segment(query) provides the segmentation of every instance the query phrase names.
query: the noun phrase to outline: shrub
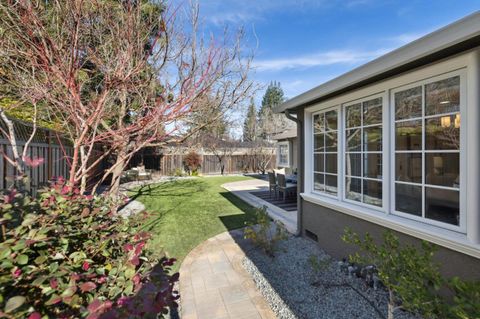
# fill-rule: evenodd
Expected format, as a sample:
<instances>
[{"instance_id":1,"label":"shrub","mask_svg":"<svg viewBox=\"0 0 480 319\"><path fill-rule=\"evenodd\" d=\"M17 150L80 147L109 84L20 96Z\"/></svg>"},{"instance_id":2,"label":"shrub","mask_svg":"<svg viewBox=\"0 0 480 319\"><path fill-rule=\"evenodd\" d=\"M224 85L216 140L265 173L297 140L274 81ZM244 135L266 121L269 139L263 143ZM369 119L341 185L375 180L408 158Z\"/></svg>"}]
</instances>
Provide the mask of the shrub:
<instances>
[{"instance_id":1,"label":"shrub","mask_svg":"<svg viewBox=\"0 0 480 319\"><path fill-rule=\"evenodd\" d=\"M117 215L106 198L80 195L77 189L72 190L61 181L35 199L11 192L0 198L0 211L3 217L2 222L8 222L9 227L4 234L5 239L0 245L0 307L7 318L76 318L80 317L97 318L144 318L162 312L168 307L175 307L177 296L172 287L178 279L178 274L169 275L170 266L174 263L173 259L162 258L158 261L145 247L150 234L136 230L142 216L125 219Z\"/></svg>"},{"instance_id":2,"label":"shrub","mask_svg":"<svg viewBox=\"0 0 480 319\"><path fill-rule=\"evenodd\" d=\"M173 173L173 176L177 177L181 177L185 176L185 175L182 169L178 168L177 167Z\"/></svg>"},{"instance_id":3,"label":"shrub","mask_svg":"<svg viewBox=\"0 0 480 319\"><path fill-rule=\"evenodd\" d=\"M198 170L201 166L201 156L197 153L195 151L191 151L184 157L183 161L187 171L191 174L198 171Z\"/></svg>"},{"instance_id":4,"label":"shrub","mask_svg":"<svg viewBox=\"0 0 480 319\"><path fill-rule=\"evenodd\" d=\"M480 281L471 282L463 281L456 276L448 281L447 285L450 288L454 295L452 304L444 303L447 306L445 318L469 319L472 318L480 318Z\"/></svg>"},{"instance_id":5,"label":"shrub","mask_svg":"<svg viewBox=\"0 0 480 319\"><path fill-rule=\"evenodd\" d=\"M383 242L378 246L367 232L362 240L359 235L347 228L342 238L345 242L354 244L360 248L361 254L357 253L349 258L353 262L363 264L374 264L378 272L378 276L389 292L388 318L392 319L396 310L401 308L421 314L427 317L437 317L441 304L441 297L436 293L443 283L437 266L433 263L432 258L435 248L432 244L423 240L421 249L411 245L400 246L398 238L390 231L386 231L383 236Z\"/></svg>"},{"instance_id":6,"label":"shrub","mask_svg":"<svg viewBox=\"0 0 480 319\"><path fill-rule=\"evenodd\" d=\"M288 238L287 232L283 224L278 221L272 222L267 212L267 208L264 206L261 208L256 208L254 213L255 217L255 221L246 223L247 226L244 231L244 237L251 240L255 245L263 250L268 256L273 257L277 249L277 245L279 241L284 240Z\"/></svg>"}]
</instances>

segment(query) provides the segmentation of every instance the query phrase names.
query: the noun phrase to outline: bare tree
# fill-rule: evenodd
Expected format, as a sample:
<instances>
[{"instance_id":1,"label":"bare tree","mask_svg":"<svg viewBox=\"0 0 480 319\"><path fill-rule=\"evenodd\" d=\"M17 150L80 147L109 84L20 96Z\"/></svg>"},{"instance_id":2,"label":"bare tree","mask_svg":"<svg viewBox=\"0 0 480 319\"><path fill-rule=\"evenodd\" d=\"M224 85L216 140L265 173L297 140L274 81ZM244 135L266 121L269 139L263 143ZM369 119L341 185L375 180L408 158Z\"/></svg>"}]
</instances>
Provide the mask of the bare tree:
<instances>
[{"instance_id":1,"label":"bare tree","mask_svg":"<svg viewBox=\"0 0 480 319\"><path fill-rule=\"evenodd\" d=\"M133 155L145 146L160 145L174 141L182 141L196 132L201 127L190 128L187 134L181 134L188 125L187 120L198 104L194 102L207 91L215 96L217 107L234 108L252 91L253 85L248 78L251 56L243 56L241 49L242 32L231 38L226 35L222 41L206 40L198 35L198 6L193 5L190 16L183 18L174 10L150 3L131 1L116 2L112 1L10 1L1 2L0 45L1 86L8 87L8 92L24 105L32 104L41 106L51 118L63 122L65 132L73 144L69 180L71 185L79 183L85 191L87 178L104 158L114 155L115 163L100 177L99 184L111 176L111 192L117 192L121 173ZM105 145L103 154L93 157L93 152L97 144Z\"/></svg>"}]
</instances>

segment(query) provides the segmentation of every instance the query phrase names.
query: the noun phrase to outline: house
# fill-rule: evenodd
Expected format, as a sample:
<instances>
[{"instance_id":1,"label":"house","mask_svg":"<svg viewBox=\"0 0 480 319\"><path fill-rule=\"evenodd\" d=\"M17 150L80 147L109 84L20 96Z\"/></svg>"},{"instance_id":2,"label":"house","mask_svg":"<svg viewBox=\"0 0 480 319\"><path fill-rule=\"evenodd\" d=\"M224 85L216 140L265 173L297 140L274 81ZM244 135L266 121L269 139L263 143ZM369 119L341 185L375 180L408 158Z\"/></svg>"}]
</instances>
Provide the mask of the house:
<instances>
[{"instance_id":1,"label":"house","mask_svg":"<svg viewBox=\"0 0 480 319\"><path fill-rule=\"evenodd\" d=\"M440 247L436 254L444 274L480 280L480 30L480 11L455 22L291 99L276 107L275 111L297 119L299 188L298 215L298 232L320 243L327 252L339 259L346 256L355 249L339 239L347 225L359 233L368 232L377 238L387 229L394 230L403 242L418 243L423 239L436 244Z\"/></svg>"},{"instance_id":2,"label":"house","mask_svg":"<svg viewBox=\"0 0 480 319\"><path fill-rule=\"evenodd\" d=\"M297 129L295 128L290 128L279 134L274 135L272 139L276 141L275 150L276 148L276 168L285 168L286 174L297 174L298 160L297 152L298 148Z\"/></svg>"}]
</instances>

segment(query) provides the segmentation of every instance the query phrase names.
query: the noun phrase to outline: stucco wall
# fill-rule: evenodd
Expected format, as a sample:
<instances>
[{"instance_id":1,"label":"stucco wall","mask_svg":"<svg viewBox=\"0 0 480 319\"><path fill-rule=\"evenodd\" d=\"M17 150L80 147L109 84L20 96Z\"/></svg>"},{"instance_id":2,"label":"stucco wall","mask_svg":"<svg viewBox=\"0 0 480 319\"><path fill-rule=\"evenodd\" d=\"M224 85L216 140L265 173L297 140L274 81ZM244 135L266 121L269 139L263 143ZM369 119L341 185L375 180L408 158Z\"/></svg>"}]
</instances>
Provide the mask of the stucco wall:
<instances>
[{"instance_id":1,"label":"stucco wall","mask_svg":"<svg viewBox=\"0 0 480 319\"><path fill-rule=\"evenodd\" d=\"M381 238L386 228L380 226L309 202L302 199L301 203L303 214L302 235L305 235L305 230L312 232L317 236L320 247L332 256L338 259L346 257L351 253L355 252L355 247L345 243L340 239L346 226L350 227L354 231L362 235L367 231L375 238ZM442 273L445 277L459 276L466 279L471 279L480 280L480 259L456 252L446 248L439 246L434 258L440 265ZM402 243L419 244L422 242L418 239L395 231Z\"/></svg>"}]
</instances>

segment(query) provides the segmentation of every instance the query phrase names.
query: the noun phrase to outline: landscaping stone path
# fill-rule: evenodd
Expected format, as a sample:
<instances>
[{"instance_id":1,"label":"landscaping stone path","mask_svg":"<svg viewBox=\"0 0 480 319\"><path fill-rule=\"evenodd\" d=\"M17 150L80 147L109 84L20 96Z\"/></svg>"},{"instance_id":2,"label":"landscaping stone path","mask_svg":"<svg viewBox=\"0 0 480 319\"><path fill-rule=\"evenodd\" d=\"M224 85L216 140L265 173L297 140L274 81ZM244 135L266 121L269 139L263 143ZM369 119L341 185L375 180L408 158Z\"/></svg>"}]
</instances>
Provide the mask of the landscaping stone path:
<instances>
[{"instance_id":1,"label":"landscaping stone path","mask_svg":"<svg viewBox=\"0 0 480 319\"><path fill-rule=\"evenodd\" d=\"M180 273L181 319L272 319L276 318L274 314L261 294L257 289L253 281L242 265L242 261L245 255L244 249L249 249L253 246L243 239L243 229L223 233L209 239L192 250L182 263Z\"/></svg>"},{"instance_id":2,"label":"landscaping stone path","mask_svg":"<svg viewBox=\"0 0 480 319\"><path fill-rule=\"evenodd\" d=\"M222 187L229 191L236 196L253 206L258 207L267 206L267 212L271 218L279 221L283 223L288 231L295 234L297 230L297 211L288 211L283 209L256 196L252 193L257 193L260 191L268 191L269 185L267 181L256 179L247 180L223 184Z\"/></svg>"}]
</instances>

